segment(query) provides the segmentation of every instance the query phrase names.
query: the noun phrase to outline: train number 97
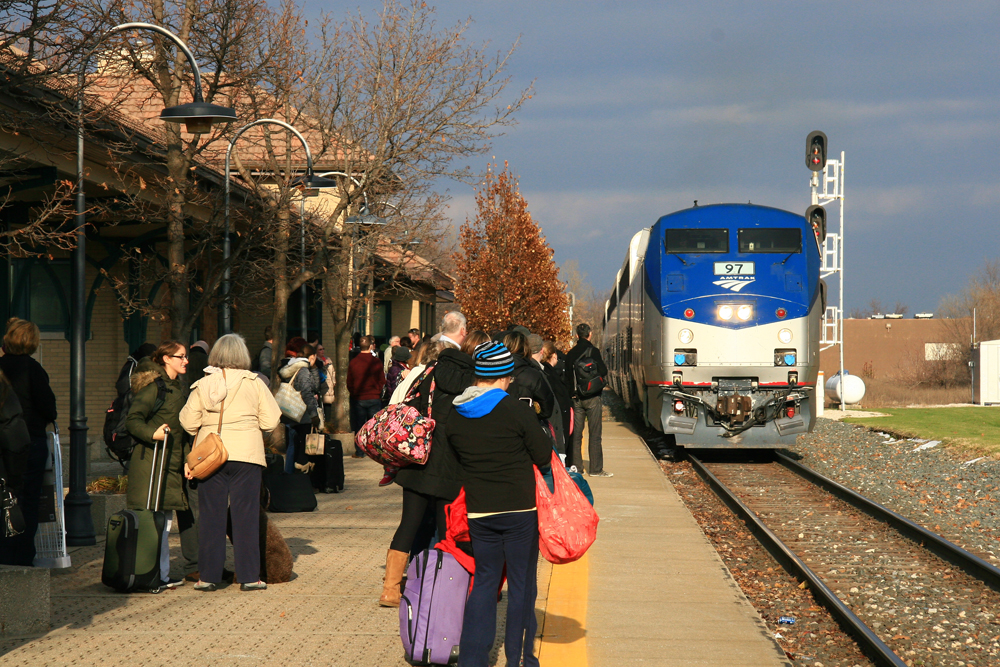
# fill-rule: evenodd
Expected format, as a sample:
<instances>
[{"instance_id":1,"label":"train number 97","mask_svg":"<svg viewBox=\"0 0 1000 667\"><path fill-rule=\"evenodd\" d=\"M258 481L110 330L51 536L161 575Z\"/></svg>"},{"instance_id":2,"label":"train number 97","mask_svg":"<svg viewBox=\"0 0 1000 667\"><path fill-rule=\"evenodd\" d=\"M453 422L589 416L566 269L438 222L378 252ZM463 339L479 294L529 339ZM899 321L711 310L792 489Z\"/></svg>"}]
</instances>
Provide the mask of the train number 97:
<instances>
[{"instance_id":1,"label":"train number 97","mask_svg":"<svg viewBox=\"0 0 1000 667\"><path fill-rule=\"evenodd\" d=\"M714 275L746 276L755 274L755 266L754 262L714 262Z\"/></svg>"}]
</instances>

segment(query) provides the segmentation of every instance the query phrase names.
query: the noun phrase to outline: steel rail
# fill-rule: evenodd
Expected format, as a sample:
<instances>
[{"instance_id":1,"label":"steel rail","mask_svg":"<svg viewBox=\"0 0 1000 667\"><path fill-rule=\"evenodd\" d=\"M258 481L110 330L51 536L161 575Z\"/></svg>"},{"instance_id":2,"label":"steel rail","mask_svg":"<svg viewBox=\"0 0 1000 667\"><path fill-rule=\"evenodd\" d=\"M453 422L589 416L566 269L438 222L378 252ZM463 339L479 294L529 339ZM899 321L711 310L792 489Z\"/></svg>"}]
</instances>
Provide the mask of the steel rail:
<instances>
[{"instance_id":1,"label":"steel rail","mask_svg":"<svg viewBox=\"0 0 1000 667\"><path fill-rule=\"evenodd\" d=\"M849 488L799 463L779 452L775 452L777 462L791 471L872 517L888 524L897 531L945 561L951 563L995 590L1000 591L1000 569L920 525L861 495Z\"/></svg>"},{"instance_id":2,"label":"steel rail","mask_svg":"<svg viewBox=\"0 0 1000 667\"><path fill-rule=\"evenodd\" d=\"M815 598L826 608L846 632L857 641L862 651L879 666L906 667L906 663L881 640L821 579L762 522L758 516L731 491L693 455L688 451L688 457L696 471L732 511L739 517L767 551L792 575L807 581Z\"/></svg>"}]
</instances>

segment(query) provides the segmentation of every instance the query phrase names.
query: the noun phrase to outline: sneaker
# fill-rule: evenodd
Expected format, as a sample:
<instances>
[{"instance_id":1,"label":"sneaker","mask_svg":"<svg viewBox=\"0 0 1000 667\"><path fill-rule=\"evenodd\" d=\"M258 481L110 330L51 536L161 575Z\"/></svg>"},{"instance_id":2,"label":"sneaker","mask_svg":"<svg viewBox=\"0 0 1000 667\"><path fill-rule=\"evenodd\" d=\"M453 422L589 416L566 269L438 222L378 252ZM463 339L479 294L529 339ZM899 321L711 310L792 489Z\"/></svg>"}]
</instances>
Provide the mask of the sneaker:
<instances>
[{"instance_id":1,"label":"sneaker","mask_svg":"<svg viewBox=\"0 0 1000 667\"><path fill-rule=\"evenodd\" d=\"M240 589L242 591L248 591L267 590L267 584L262 581L258 581L253 583L247 583L241 584Z\"/></svg>"},{"instance_id":2,"label":"sneaker","mask_svg":"<svg viewBox=\"0 0 1000 667\"><path fill-rule=\"evenodd\" d=\"M195 583L200 581L200 571L196 571L186 575L184 578L187 582ZM232 582L234 578L234 572L223 568L222 581L228 582Z\"/></svg>"},{"instance_id":3,"label":"sneaker","mask_svg":"<svg viewBox=\"0 0 1000 667\"><path fill-rule=\"evenodd\" d=\"M137 589L141 592L145 592L151 594L158 594L164 591L166 589L162 586L158 586L160 587L155 587L147 589L141 590L143 589Z\"/></svg>"},{"instance_id":4,"label":"sneaker","mask_svg":"<svg viewBox=\"0 0 1000 667\"><path fill-rule=\"evenodd\" d=\"M175 589L185 583L183 579L177 579L169 578L166 580L162 581L161 586L168 589Z\"/></svg>"},{"instance_id":5,"label":"sneaker","mask_svg":"<svg viewBox=\"0 0 1000 667\"><path fill-rule=\"evenodd\" d=\"M207 592L217 591L217 585L214 583L200 581L195 584L193 588L198 591Z\"/></svg>"},{"instance_id":6,"label":"sneaker","mask_svg":"<svg viewBox=\"0 0 1000 667\"><path fill-rule=\"evenodd\" d=\"M608 478L613 477L613 473L611 473L605 470L606 471L602 471L595 473L590 473L589 477L601 477Z\"/></svg>"}]
</instances>

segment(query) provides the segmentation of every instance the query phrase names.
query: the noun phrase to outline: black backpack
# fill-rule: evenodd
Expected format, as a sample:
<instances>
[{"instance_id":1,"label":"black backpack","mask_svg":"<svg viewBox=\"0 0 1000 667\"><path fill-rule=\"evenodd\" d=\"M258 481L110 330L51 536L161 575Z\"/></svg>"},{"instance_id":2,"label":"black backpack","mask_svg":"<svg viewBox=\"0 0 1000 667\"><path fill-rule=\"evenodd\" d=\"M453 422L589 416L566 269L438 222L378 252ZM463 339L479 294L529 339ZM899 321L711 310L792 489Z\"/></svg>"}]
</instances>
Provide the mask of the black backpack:
<instances>
[{"instance_id":1,"label":"black backpack","mask_svg":"<svg viewBox=\"0 0 1000 667\"><path fill-rule=\"evenodd\" d=\"M126 421L133 399L133 394L130 387L124 394L119 394L112 402L107 412L103 432L104 441L109 456L124 466L129 459L135 444L131 435L126 428ZM157 393L151 414L157 412L164 404L168 389L162 377L157 376L154 381L157 387Z\"/></svg>"},{"instance_id":2,"label":"black backpack","mask_svg":"<svg viewBox=\"0 0 1000 667\"><path fill-rule=\"evenodd\" d=\"M607 384L605 380L600 374L597 360L592 357L593 347L588 347L585 351L574 363L574 374L578 397L583 399L592 397L600 394Z\"/></svg>"}]
</instances>

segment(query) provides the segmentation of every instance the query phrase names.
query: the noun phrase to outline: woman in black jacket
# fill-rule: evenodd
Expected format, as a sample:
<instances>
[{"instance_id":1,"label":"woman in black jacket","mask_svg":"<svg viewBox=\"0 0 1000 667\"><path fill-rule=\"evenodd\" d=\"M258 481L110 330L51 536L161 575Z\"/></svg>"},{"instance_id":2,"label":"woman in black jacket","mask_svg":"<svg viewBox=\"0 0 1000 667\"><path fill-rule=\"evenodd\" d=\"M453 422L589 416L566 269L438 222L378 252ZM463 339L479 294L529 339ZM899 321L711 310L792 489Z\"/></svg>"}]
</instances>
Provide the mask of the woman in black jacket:
<instances>
[{"instance_id":1,"label":"woman in black jacket","mask_svg":"<svg viewBox=\"0 0 1000 667\"><path fill-rule=\"evenodd\" d=\"M476 383L454 399L454 408L447 420L449 441L464 472L469 529L476 565L473 587L466 604L459 651L463 667L486 667L495 636L498 587L506 566L508 588L505 651L508 665L539 666L538 660L532 653L537 626L534 607L537 592L538 525L533 464L548 470L552 455L551 443L539 426L533 410L507 393L515 363L511 353L501 344L490 341L477 347L474 354Z\"/></svg>"},{"instance_id":2,"label":"woman in black jacket","mask_svg":"<svg viewBox=\"0 0 1000 667\"><path fill-rule=\"evenodd\" d=\"M32 566L35 555L34 539L38 524L39 498L41 494L42 480L48 457L48 446L45 428L57 419L56 400L50 386L48 374L31 355L37 350L40 342L39 328L31 322L16 318L10 318L4 338L4 356L0 358L0 368L9 381L20 404L31 441L24 476L23 492L25 500L22 509L25 522L25 531L16 537L17 565Z\"/></svg>"},{"instance_id":3,"label":"woman in black jacket","mask_svg":"<svg viewBox=\"0 0 1000 667\"><path fill-rule=\"evenodd\" d=\"M472 358L458 350L440 343L428 343L438 350L437 360L427 370L417 389L417 394L412 405L426 416L431 380L435 385L430 415L436 422L430 454L426 464L405 466L397 473L394 482L404 488L401 520L387 553L386 568L383 591L379 601L380 606L399 607L400 585L410 552L416 551L414 544L426 514L433 511L438 532L442 537L446 530L445 506L456 498L463 485L463 474L454 453L448 444L446 422L451 411L454 398L474 382ZM424 353L420 357L425 360L429 357Z\"/></svg>"},{"instance_id":4,"label":"woman in black jacket","mask_svg":"<svg viewBox=\"0 0 1000 667\"><path fill-rule=\"evenodd\" d=\"M6 378L0 373L0 476L4 481L6 487L17 499L19 506L23 507L25 499L24 492L24 474L27 464L31 441L18 399ZM0 524L0 565L20 565L23 548L20 543L20 535L9 538L5 536L3 526Z\"/></svg>"},{"instance_id":5,"label":"woman in black jacket","mask_svg":"<svg viewBox=\"0 0 1000 667\"><path fill-rule=\"evenodd\" d=\"M555 398L544 377L540 368L533 364L531 357L532 351L526 336L518 331L511 331L504 336L503 343L513 356L514 360L514 367L509 393L516 398L521 399L530 398L536 414L540 420L549 420L555 407Z\"/></svg>"}]
</instances>

